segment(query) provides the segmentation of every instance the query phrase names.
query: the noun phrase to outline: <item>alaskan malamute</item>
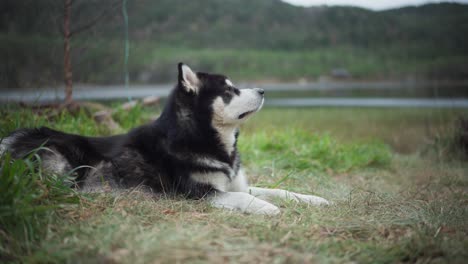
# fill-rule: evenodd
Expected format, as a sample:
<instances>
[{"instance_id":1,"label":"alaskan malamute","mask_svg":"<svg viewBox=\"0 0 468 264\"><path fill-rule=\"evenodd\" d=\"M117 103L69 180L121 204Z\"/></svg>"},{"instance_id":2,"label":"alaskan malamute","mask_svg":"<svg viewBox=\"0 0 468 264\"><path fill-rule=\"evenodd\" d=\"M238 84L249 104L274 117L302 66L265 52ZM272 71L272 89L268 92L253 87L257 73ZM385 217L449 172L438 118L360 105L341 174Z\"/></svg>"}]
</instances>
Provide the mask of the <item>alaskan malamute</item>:
<instances>
[{"instance_id":1,"label":"alaskan malamute","mask_svg":"<svg viewBox=\"0 0 468 264\"><path fill-rule=\"evenodd\" d=\"M41 157L43 167L53 173L62 174L81 166L76 172L76 186L84 191L96 191L108 188L114 189L146 186L154 192L160 192L180 194L192 199L207 199L213 206L249 213L273 215L280 213L278 207L266 201L274 197L279 197L316 205L328 205L326 200L316 196L300 194L278 189L267 189L248 186L247 179L242 168L236 145L239 133L238 126L260 109L264 101L264 90L258 88L248 89L238 89L226 76L192 71L187 65L180 63L178 67L178 82L172 92L160 117L152 123L138 127L125 134L107 137L90 137L68 134L44 127L35 129L20 129L3 139L0 148L0 153L9 150L15 158L21 158L32 150L44 146L38 153Z\"/></svg>"}]
</instances>

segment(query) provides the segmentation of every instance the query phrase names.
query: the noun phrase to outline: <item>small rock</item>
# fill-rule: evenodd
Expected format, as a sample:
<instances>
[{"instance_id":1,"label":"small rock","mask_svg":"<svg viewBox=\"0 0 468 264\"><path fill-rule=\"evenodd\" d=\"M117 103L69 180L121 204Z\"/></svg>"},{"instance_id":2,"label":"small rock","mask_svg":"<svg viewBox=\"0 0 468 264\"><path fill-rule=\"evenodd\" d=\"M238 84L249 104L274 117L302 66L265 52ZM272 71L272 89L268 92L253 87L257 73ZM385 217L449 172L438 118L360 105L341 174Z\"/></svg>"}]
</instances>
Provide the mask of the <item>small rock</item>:
<instances>
[{"instance_id":1,"label":"small rock","mask_svg":"<svg viewBox=\"0 0 468 264\"><path fill-rule=\"evenodd\" d=\"M119 124L114 121L112 117L112 112L110 111L103 110L95 113L93 115L94 120L99 124L105 125L106 126L112 131L121 131L122 129L119 125Z\"/></svg>"},{"instance_id":2,"label":"small rock","mask_svg":"<svg viewBox=\"0 0 468 264\"><path fill-rule=\"evenodd\" d=\"M127 110L129 110L135 107L138 103L138 101L134 100L132 101L127 102L122 105L122 109Z\"/></svg>"},{"instance_id":3,"label":"small rock","mask_svg":"<svg viewBox=\"0 0 468 264\"><path fill-rule=\"evenodd\" d=\"M148 96L150 97L145 97L142 102L144 106L150 106L158 104L160 100L160 98L156 96Z\"/></svg>"}]
</instances>

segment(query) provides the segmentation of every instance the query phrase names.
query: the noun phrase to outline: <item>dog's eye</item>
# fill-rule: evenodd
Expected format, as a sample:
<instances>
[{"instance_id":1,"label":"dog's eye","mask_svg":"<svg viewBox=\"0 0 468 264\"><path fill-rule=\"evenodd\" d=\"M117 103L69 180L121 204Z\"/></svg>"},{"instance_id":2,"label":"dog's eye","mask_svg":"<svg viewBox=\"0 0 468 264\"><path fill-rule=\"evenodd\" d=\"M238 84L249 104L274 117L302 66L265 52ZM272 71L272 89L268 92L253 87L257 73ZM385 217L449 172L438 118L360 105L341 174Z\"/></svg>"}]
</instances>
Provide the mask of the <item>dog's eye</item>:
<instances>
[{"instance_id":1,"label":"dog's eye","mask_svg":"<svg viewBox=\"0 0 468 264\"><path fill-rule=\"evenodd\" d=\"M228 86L225 92L228 93L233 93L237 95L241 94L240 93L240 90L239 89L232 86Z\"/></svg>"}]
</instances>

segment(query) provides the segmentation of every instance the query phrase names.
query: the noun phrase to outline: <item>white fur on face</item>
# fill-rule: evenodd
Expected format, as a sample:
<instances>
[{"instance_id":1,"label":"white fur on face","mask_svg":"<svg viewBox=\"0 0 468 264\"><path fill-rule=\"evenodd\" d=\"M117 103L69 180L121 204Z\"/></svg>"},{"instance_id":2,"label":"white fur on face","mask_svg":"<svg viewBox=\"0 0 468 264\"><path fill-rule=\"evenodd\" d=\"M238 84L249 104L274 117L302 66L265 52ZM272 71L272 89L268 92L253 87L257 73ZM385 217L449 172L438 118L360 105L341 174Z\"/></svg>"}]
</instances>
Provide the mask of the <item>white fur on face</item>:
<instances>
[{"instance_id":1,"label":"white fur on face","mask_svg":"<svg viewBox=\"0 0 468 264\"><path fill-rule=\"evenodd\" d=\"M214 101L214 105L215 119L219 123L227 125L238 125L247 119L253 113L257 111L262 107L264 99L255 89L240 89L240 95L234 95L230 102L226 105L222 99L223 98L218 98Z\"/></svg>"},{"instance_id":2,"label":"white fur on face","mask_svg":"<svg viewBox=\"0 0 468 264\"><path fill-rule=\"evenodd\" d=\"M250 115L257 111L262 107L264 99L255 89L241 89L239 95L233 95L233 97L229 103L225 104L222 98L218 97L213 104L213 126L215 127L219 134L220 139L224 146L227 153L231 153L234 149L235 135L237 128L243 121L247 120Z\"/></svg>"},{"instance_id":3,"label":"white fur on face","mask_svg":"<svg viewBox=\"0 0 468 264\"><path fill-rule=\"evenodd\" d=\"M234 86L232 82L228 79L225 80L225 81L228 86Z\"/></svg>"}]
</instances>

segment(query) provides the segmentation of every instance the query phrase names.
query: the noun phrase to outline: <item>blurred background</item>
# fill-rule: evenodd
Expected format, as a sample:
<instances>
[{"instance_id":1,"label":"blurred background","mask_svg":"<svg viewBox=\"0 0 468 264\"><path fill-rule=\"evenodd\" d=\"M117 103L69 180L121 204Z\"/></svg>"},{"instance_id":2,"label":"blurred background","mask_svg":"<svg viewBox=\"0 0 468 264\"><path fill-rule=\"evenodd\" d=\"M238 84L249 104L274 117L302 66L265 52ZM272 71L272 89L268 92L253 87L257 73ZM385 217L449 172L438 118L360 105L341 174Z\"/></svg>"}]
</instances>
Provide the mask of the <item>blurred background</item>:
<instances>
[{"instance_id":1,"label":"blurred background","mask_svg":"<svg viewBox=\"0 0 468 264\"><path fill-rule=\"evenodd\" d=\"M422 1L366 1L234 0L209 0L199 1L163 0L72 0L69 19L71 64L74 84L120 85L124 83L125 65L127 61L130 83L136 85L174 83L177 62L184 61L199 71L224 73L237 83L308 83L334 81L391 81L406 82L429 81L451 81L458 83L468 79L468 6L463 1L448 3L427 3ZM0 89L46 88L63 86L64 76L64 0L3 0L0 4ZM125 58L125 41L129 43L128 62ZM454 93L467 96L466 90L456 88ZM349 4L347 6L323 5L327 3ZM125 18L123 7L128 14L128 21ZM128 37L125 30L128 25Z\"/></svg>"},{"instance_id":2,"label":"blurred background","mask_svg":"<svg viewBox=\"0 0 468 264\"><path fill-rule=\"evenodd\" d=\"M256 186L280 188L322 196L334 202L335 206L318 210L287 202L282 205L283 217L274 220L230 214L227 222L225 214L209 209L203 203L135 196L134 189L127 193L79 194L64 185L63 177L46 177L32 160L11 162L8 155L0 155L0 262L38 263L95 262L124 263L173 262L354 263L465 263L468 258L468 108L468 0L447 2L415 0L38 0L0 0L0 141L17 128L46 126L69 133L91 136L119 134L158 118L166 95L176 83L177 63L184 62L196 71L223 73L239 88L257 86L265 89L265 107L242 126L239 147L251 183Z\"/></svg>"},{"instance_id":3,"label":"blurred background","mask_svg":"<svg viewBox=\"0 0 468 264\"><path fill-rule=\"evenodd\" d=\"M411 153L432 142L446 137L465 138L453 144L468 145L468 0L446 2L418 0L369 1L329 0L208 0L200 1L160 0L1 0L0 8L0 102L42 104L51 102L98 101L111 104L134 99L152 97L151 103L165 98L175 84L178 62L186 62L196 71L224 73L239 87L263 87L266 91L266 106L272 109L262 111L256 122L267 120L263 127L273 125L277 128L291 122L315 131L325 131L345 140L380 139L399 152Z\"/></svg>"}]
</instances>

